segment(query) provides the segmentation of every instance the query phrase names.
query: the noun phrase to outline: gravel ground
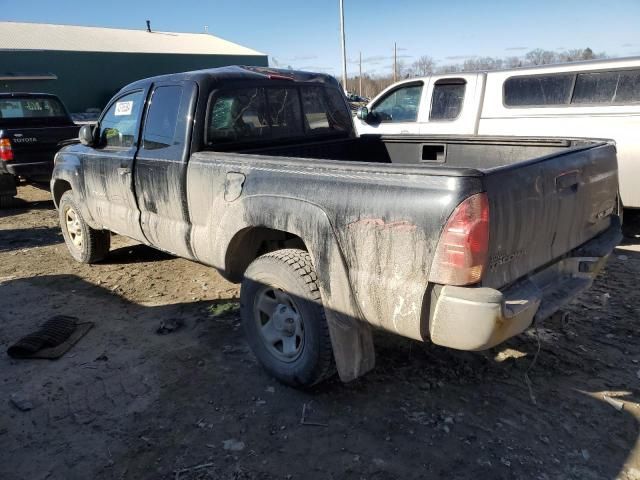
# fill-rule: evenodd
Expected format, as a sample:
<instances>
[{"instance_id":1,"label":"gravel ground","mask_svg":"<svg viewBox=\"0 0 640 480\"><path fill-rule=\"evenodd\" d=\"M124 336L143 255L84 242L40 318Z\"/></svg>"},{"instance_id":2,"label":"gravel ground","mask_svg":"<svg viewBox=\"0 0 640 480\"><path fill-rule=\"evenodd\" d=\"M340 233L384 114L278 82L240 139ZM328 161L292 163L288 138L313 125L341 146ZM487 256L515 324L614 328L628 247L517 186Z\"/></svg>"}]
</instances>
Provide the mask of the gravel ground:
<instances>
[{"instance_id":1,"label":"gravel ground","mask_svg":"<svg viewBox=\"0 0 640 480\"><path fill-rule=\"evenodd\" d=\"M483 353L458 352L381 333L376 335L377 369L355 383L341 384L336 378L309 391L296 391L275 382L259 367L243 339L237 312L238 287L225 281L214 270L114 236L110 259L93 267L72 262L60 235L56 213L47 191L20 187L21 207L0 212L0 343L4 349L54 314L68 314L94 323L94 328L60 360L14 360L0 353L0 479L396 479L425 478L640 479L639 422L640 347L638 341L640 247L632 243L619 248L592 289L567 309L568 318L555 317L501 346ZM159 324L184 321L184 327L164 335L156 334Z\"/></svg>"}]
</instances>

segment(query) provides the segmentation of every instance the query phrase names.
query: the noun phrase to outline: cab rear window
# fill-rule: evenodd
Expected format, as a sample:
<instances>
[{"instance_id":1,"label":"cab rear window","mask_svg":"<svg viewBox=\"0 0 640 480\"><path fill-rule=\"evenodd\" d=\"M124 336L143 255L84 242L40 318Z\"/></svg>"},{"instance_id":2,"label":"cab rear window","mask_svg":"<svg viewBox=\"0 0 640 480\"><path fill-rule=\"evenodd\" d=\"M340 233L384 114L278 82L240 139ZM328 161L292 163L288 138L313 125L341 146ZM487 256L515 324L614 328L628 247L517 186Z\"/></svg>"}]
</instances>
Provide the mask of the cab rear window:
<instances>
[{"instance_id":1,"label":"cab rear window","mask_svg":"<svg viewBox=\"0 0 640 480\"><path fill-rule=\"evenodd\" d=\"M50 98L9 98L7 99L0 99L0 118L8 119L50 118L55 117L66 117L65 111L61 104L58 100Z\"/></svg>"},{"instance_id":2,"label":"cab rear window","mask_svg":"<svg viewBox=\"0 0 640 480\"><path fill-rule=\"evenodd\" d=\"M224 90L216 93L210 100L207 117L206 145L211 146L229 143L239 143L302 137L306 135L350 133L351 129L351 121L343 98L337 90L314 86L285 86L281 87L252 87Z\"/></svg>"}]
</instances>

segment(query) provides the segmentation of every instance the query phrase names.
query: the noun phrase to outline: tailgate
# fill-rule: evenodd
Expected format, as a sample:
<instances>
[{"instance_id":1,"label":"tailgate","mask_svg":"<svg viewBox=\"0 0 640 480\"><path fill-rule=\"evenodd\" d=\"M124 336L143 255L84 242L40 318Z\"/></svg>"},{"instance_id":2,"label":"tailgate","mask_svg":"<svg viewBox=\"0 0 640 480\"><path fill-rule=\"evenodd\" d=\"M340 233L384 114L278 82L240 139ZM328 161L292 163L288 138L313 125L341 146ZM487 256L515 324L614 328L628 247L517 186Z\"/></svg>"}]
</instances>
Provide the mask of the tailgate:
<instances>
[{"instance_id":1,"label":"tailgate","mask_svg":"<svg viewBox=\"0 0 640 480\"><path fill-rule=\"evenodd\" d=\"M617 196L618 186L616 152L614 144L602 143L595 146L569 150L565 153L545 157L537 161L518 164L488 172L485 179L490 215L489 256L488 266L482 281L483 286L500 288L560 257L608 228L613 216L617 214Z\"/></svg>"},{"instance_id":2,"label":"tailgate","mask_svg":"<svg viewBox=\"0 0 640 480\"><path fill-rule=\"evenodd\" d=\"M49 126L40 128L19 128L3 130L2 135L3 138L9 138L14 156L14 160L9 163L13 164L53 161L54 154L61 148L60 142L76 138L78 134L79 126L67 126L53 127Z\"/></svg>"}]
</instances>

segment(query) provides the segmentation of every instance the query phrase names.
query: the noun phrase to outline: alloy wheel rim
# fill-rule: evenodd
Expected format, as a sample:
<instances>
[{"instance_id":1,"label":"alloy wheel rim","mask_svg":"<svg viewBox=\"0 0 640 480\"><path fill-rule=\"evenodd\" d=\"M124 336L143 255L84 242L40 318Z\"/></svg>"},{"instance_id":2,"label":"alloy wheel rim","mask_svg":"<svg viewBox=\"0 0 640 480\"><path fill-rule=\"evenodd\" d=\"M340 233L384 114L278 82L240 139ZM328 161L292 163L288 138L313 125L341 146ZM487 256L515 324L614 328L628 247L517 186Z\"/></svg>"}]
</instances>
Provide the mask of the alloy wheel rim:
<instances>
[{"instance_id":1,"label":"alloy wheel rim","mask_svg":"<svg viewBox=\"0 0 640 480\"><path fill-rule=\"evenodd\" d=\"M274 287L266 286L261 289L255 297L254 308L254 316L261 340L269 352L278 360L289 363L295 361L302 353L305 341L303 320L295 303L289 293Z\"/></svg>"},{"instance_id":2,"label":"alloy wheel rim","mask_svg":"<svg viewBox=\"0 0 640 480\"><path fill-rule=\"evenodd\" d=\"M71 207L68 207L65 211L65 223L67 232L70 239L74 247L78 249L82 248L83 240L82 229L77 212Z\"/></svg>"}]
</instances>

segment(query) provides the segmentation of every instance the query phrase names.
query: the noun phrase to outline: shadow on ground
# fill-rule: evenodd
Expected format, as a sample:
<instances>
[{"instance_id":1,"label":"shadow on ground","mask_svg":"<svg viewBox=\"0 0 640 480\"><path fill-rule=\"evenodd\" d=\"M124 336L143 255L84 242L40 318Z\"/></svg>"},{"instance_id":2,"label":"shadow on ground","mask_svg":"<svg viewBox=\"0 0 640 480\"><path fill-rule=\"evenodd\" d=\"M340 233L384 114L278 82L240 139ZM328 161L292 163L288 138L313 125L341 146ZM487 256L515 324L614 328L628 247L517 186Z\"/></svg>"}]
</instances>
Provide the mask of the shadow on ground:
<instances>
[{"instance_id":1,"label":"shadow on ground","mask_svg":"<svg viewBox=\"0 0 640 480\"><path fill-rule=\"evenodd\" d=\"M624 401L637 402L635 372L620 368L622 354L640 359L636 339L626 340L626 326L609 330L605 321L594 325L595 310L575 310L575 319L563 324L549 323L490 352L474 354L420 344L382 333L376 335L377 368L366 377L346 385L334 379L305 392L284 387L265 374L245 344L235 308L218 308L222 302L198 302L174 304L136 304L72 275L54 275L8 281L0 286L0 342L4 347L54 314L70 314L96 323L92 331L59 361L0 359L2 395L7 401L0 405L0 478L52 478L265 479L548 478L615 479L637 444L638 424L627 402L621 412L602 399L601 391L627 391ZM185 326L168 335L155 334L160 321L180 318ZM22 412L10 398L27 399L32 407ZM528 389L525 372L532 382Z\"/></svg>"},{"instance_id":2,"label":"shadow on ground","mask_svg":"<svg viewBox=\"0 0 640 480\"><path fill-rule=\"evenodd\" d=\"M29 201L19 198L15 198L13 203L11 207L7 208L0 209L0 218L19 214L24 213L25 210L51 210L55 208L53 200Z\"/></svg>"},{"instance_id":3,"label":"shadow on ground","mask_svg":"<svg viewBox=\"0 0 640 480\"><path fill-rule=\"evenodd\" d=\"M0 252L7 252L11 251L57 244L64 241L59 227L38 227L15 229L0 229Z\"/></svg>"},{"instance_id":4,"label":"shadow on ground","mask_svg":"<svg viewBox=\"0 0 640 480\"><path fill-rule=\"evenodd\" d=\"M127 246L111 250L108 257L103 263L118 265L123 265L147 262L156 262L173 259L172 255L142 244L137 244L135 245Z\"/></svg>"}]
</instances>

